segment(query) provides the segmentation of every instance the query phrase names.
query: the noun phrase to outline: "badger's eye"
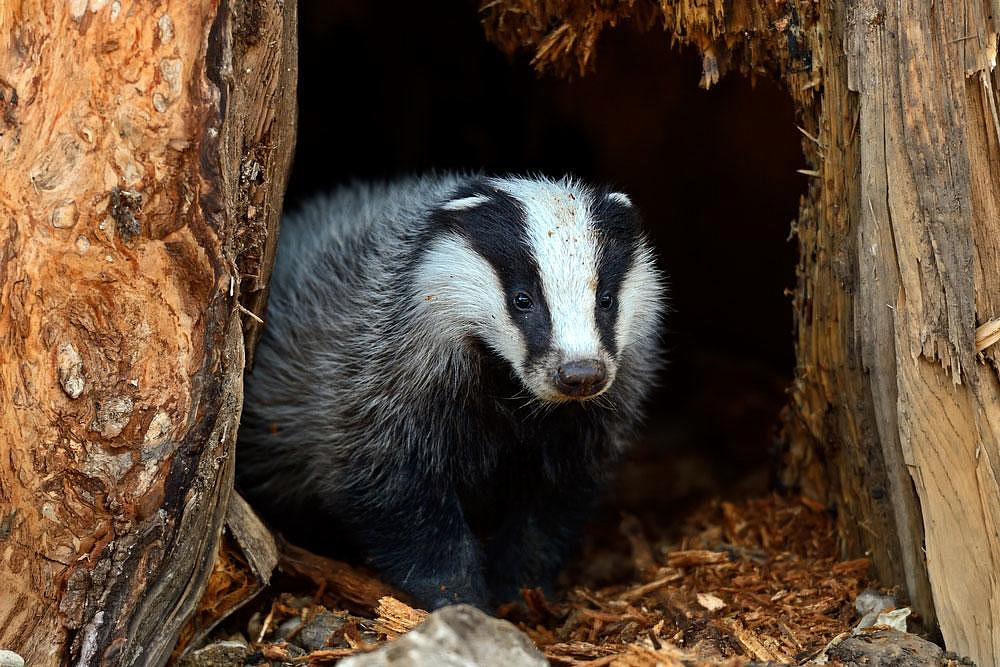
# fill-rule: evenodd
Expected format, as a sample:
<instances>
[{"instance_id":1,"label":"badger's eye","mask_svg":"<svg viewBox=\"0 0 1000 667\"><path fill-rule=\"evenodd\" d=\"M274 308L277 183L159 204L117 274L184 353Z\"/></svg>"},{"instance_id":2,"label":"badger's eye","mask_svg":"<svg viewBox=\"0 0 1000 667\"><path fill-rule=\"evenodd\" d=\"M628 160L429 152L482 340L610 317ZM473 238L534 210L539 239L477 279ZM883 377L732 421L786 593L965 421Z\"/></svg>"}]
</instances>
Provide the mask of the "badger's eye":
<instances>
[{"instance_id":1,"label":"badger's eye","mask_svg":"<svg viewBox=\"0 0 1000 667\"><path fill-rule=\"evenodd\" d=\"M529 311L533 306L533 301L525 292L517 292L513 298L513 303L516 308L521 311Z\"/></svg>"},{"instance_id":2,"label":"badger's eye","mask_svg":"<svg viewBox=\"0 0 1000 667\"><path fill-rule=\"evenodd\" d=\"M599 297L598 302L601 309L606 310L610 310L614 304L614 297L610 293L606 292Z\"/></svg>"}]
</instances>

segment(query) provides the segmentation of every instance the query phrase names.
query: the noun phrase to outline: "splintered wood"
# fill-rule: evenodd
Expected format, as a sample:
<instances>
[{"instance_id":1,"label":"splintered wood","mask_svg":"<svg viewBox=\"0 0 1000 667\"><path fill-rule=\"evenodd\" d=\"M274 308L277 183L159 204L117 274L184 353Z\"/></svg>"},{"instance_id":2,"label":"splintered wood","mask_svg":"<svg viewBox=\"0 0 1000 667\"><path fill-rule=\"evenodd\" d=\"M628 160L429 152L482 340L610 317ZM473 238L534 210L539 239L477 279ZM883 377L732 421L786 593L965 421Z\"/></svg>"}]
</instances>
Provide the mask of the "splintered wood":
<instances>
[{"instance_id":1,"label":"splintered wood","mask_svg":"<svg viewBox=\"0 0 1000 667\"><path fill-rule=\"evenodd\" d=\"M374 625L375 630L389 639L394 639L419 625L429 615L426 611L415 609L390 596L380 598L376 612L378 617Z\"/></svg>"},{"instance_id":2,"label":"splintered wood","mask_svg":"<svg viewBox=\"0 0 1000 667\"><path fill-rule=\"evenodd\" d=\"M868 560L838 561L831 520L824 510L807 501L774 496L738 504L712 502L688 518L681 539L650 539L638 518L624 516L617 545L586 548L565 593L549 600L539 590L525 590L521 601L503 606L497 613L521 627L554 665L623 666L668 665L744 665L751 661L789 665L806 663L855 623L854 600L864 587L869 567ZM254 603L256 611L245 626L230 622L216 637L238 636L267 661L292 664L328 664L397 638L420 624L428 614L385 592L389 589L365 572L283 544L279 569L290 578L272 586L272 594ZM602 561L617 564L616 585L602 584L595 572L613 569L597 567Z\"/></svg>"}]
</instances>

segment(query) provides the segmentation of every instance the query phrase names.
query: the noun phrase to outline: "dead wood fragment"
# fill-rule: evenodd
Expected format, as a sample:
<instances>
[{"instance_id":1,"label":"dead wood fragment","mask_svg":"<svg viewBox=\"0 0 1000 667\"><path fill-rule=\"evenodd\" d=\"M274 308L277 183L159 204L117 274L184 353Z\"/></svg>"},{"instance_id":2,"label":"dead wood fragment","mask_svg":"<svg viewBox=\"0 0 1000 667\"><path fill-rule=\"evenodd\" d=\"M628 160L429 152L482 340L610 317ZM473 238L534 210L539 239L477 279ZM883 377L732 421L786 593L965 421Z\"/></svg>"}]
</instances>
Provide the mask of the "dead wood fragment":
<instances>
[{"instance_id":1,"label":"dead wood fragment","mask_svg":"<svg viewBox=\"0 0 1000 667\"><path fill-rule=\"evenodd\" d=\"M377 608L380 600L385 597L405 598L403 594L383 583L375 577L345 563L320 556L293 545L279 538L278 543L280 556L278 567L284 572L309 579L319 588L321 593L365 611L370 611Z\"/></svg>"},{"instance_id":2,"label":"dead wood fragment","mask_svg":"<svg viewBox=\"0 0 1000 667\"><path fill-rule=\"evenodd\" d=\"M668 554L668 564L672 567L678 568L717 564L726 562L730 559L726 553L704 550L686 550L684 551L676 551Z\"/></svg>"},{"instance_id":3,"label":"dead wood fragment","mask_svg":"<svg viewBox=\"0 0 1000 667\"><path fill-rule=\"evenodd\" d=\"M230 535L224 534L206 589L199 602L197 610L182 629L179 638L172 654L174 661L182 656L192 647L198 647L214 628L220 622L249 601L262 589L262 584Z\"/></svg>"},{"instance_id":4,"label":"dead wood fragment","mask_svg":"<svg viewBox=\"0 0 1000 667\"><path fill-rule=\"evenodd\" d=\"M698 593L696 597L699 604L707 610L711 612L716 611L725 607L725 602L718 597L710 593Z\"/></svg>"},{"instance_id":5,"label":"dead wood fragment","mask_svg":"<svg viewBox=\"0 0 1000 667\"><path fill-rule=\"evenodd\" d=\"M569 641L550 644L544 647L544 652L548 660L563 664L574 664L578 661L591 660L612 654L615 650L609 646L600 646L591 642L579 641Z\"/></svg>"},{"instance_id":6,"label":"dead wood fragment","mask_svg":"<svg viewBox=\"0 0 1000 667\"><path fill-rule=\"evenodd\" d=\"M623 600L632 600L640 598L681 579L684 574L674 571L664 576L647 583L637 586L626 591L619 597Z\"/></svg>"},{"instance_id":7,"label":"dead wood fragment","mask_svg":"<svg viewBox=\"0 0 1000 667\"><path fill-rule=\"evenodd\" d=\"M995 318L976 328L975 334L976 348L976 353L981 353L996 343L1000 342L1000 318Z\"/></svg>"},{"instance_id":8,"label":"dead wood fragment","mask_svg":"<svg viewBox=\"0 0 1000 667\"><path fill-rule=\"evenodd\" d=\"M387 596L379 599L376 611L378 616L374 625L376 631L385 635L388 640L394 639L417 626L427 618L429 612L411 607L391 596Z\"/></svg>"},{"instance_id":9,"label":"dead wood fragment","mask_svg":"<svg viewBox=\"0 0 1000 667\"><path fill-rule=\"evenodd\" d=\"M264 644L260 646L260 652L263 657L269 660L285 662L290 660L292 657L289 650L289 644L286 642L276 642L278 643Z\"/></svg>"},{"instance_id":10,"label":"dead wood fragment","mask_svg":"<svg viewBox=\"0 0 1000 667\"><path fill-rule=\"evenodd\" d=\"M777 648L778 642L772 638L758 634L748 629L738 621L730 621L733 635L750 656L757 660L765 662L789 663L792 659Z\"/></svg>"},{"instance_id":11,"label":"dead wood fragment","mask_svg":"<svg viewBox=\"0 0 1000 667\"><path fill-rule=\"evenodd\" d=\"M226 528L236 541L257 579L266 585L270 582L270 578L278 562L278 552L277 545L272 534L254 512L247 502L238 493L232 492L226 518Z\"/></svg>"},{"instance_id":12,"label":"dead wood fragment","mask_svg":"<svg viewBox=\"0 0 1000 667\"><path fill-rule=\"evenodd\" d=\"M344 658L358 653L357 649L349 648L338 648L334 649L320 649L294 659L293 662L297 664L304 663L309 665L332 664Z\"/></svg>"}]
</instances>

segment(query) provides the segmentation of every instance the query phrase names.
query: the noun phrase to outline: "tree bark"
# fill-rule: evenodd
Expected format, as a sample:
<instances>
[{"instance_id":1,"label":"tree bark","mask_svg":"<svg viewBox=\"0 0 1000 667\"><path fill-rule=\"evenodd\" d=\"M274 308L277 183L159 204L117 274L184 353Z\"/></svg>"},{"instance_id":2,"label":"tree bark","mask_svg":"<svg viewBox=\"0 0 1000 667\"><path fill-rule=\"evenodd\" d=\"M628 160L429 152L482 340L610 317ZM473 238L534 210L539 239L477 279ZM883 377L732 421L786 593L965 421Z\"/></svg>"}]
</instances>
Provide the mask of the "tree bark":
<instances>
[{"instance_id":1,"label":"tree bark","mask_svg":"<svg viewBox=\"0 0 1000 667\"><path fill-rule=\"evenodd\" d=\"M664 24L676 41L695 45L703 52L703 86L735 67L753 76L769 73L784 81L799 110L812 182L794 227L801 251L795 295L797 372L784 422L788 449L783 479L837 508L839 535L846 554L870 554L881 582L906 588L911 603L929 624L938 621L948 648L986 665L1000 664L1000 406L1000 205L1000 127L995 70L1000 3L990 0L810 2L767 3L756 0L656 3L538 3L530 0L483 3L487 33L509 51L533 47L536 67L566 72L593 66L600 31L625 19L645 29Z\"/></svg>"},{"instance_id":2,"label":"tree bark","mask_svg":"<svg viewBox=\"0 0 1000 667\"><path fill-rule=\"evenodd\" d=\"M1000 314L1000 231L996 196L1000 191L996 83L991 73L997 54L997 36L991 15L994 8L983 2L915 2L858 4L847 26L848 87L861 99L858 137L861 159L856 259L860 288L855 298L857 329L875 418L890 477L889 495L902 507L906 470L912 479L923 520L926 566L937 615L948 646L983 664L1000 663L1000 582L995 575L1000 561L1000 353L995 346L977 350L976 329ZM907 541L908 523L916 512L898 512L900 539Z\"/></svg>"},{"instance_id":3,"label":"tree bark","mask_svg":"<svg viewBox=\"0 0 1000 667\"><path fill-rule=\"evenodd\" d=\"M234 443L242 397L244 334L237 294L259 313L261 285L266 285L294 129L295 4L166 0L154 4L99 0L53 3L17 0L0 5L0 350L0 646L18 651L29 664L161 664L166 660L211 571L232 484Z\"/></svg>"},{"instance_id":4,"label":"tree bark","mask_svg":"<svg viewBox=\"0 0 1000 667\"><path fill-rule=\"evenodd\" d=\"M1000 663L1000 585L995 574L1000 558L1000 399L997 346L976 345L976 331L997 315L1000 298L1000 228L996 227L998 172L997 82L991 73L998 38L987 2L937 3L855 2L842 16L845 79L823 97L854 100L848 115L828 115L819 140L825 146L850 145L850 153L820 163L820 182L828 184L847 171L851 182L818 208L815 225L802 234L799 299L798 377L794 399L795 415L810 437L799 443L832 463L844 544L854 551L873 546L885 583L904 585L923 616L937 619L948 648L986 665ZM869 524L868 506L883 506L888 499L891 534ZM817 335L816 325L839 335ZM844 222L828 225L830 212Z\"/></svg>"}]
</instances>

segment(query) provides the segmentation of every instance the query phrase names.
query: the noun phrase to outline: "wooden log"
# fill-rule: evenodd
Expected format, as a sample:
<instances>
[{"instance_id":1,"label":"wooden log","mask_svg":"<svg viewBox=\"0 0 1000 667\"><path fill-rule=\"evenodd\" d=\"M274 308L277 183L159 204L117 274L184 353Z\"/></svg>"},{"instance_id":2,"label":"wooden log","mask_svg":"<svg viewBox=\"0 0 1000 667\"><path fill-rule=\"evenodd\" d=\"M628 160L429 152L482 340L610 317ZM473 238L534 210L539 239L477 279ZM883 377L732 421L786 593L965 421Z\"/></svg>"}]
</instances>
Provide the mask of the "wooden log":
<instances>
[{"instance_id":1,"label":"wooden log","mask_svg":"<svg viewBox=\"0 0 1000 667\"><path fill-rule=\"evenodd\" d=\"M294 128L295 4L164 0L156 4L98 0L51 3L26 0L0 5L0 442L0 646L18 651L30 665L79 664L162 664L169 655L181 625L192 612L212 566L232 484L234 440L241 403L244 342L238 296L243 286L238 268L254 273L248 295L266 282Z\"/></svg>"},{"instance_id":2,"label":"wooden log","mask_svg":"<svg viewBox=\"0 0 1000 667\"><path fill-rule=\"evenodd\" d=\"M997 226L1000 145L995 82L990 73L996 60L997 34L986 2L947 2L935 7L923 2L874 3L854 13L847 40L848 87L860 97L858 136L861 172L854 205L858 213L858 276L855 312L860 316L855 334L862 350L870 396L889 475L888 490L897 506L898 534L904 543L918 538L916 520L922 516L926 565L937 615L948 646L982 664L1000 664L1000 581L990 574L1000 562L1000 388L996 347L976 352L976 330L1000 309L1000 230ZM908 576L916 571L920 541L913 541L906 569ZM915 488L919 511L909 502Z\"/></svg>"},{"instance_id":3,"label":"wooden log","mask_svg":"<svg viewBox=\"0 0 1000 667\"><path fill-rule=\"evenodd\" d=\"M822 91L815 118L806 125L814 139L803 143L817 169L794 229L801 249L795 298L797 367L790 408L785 414L785 430L789 447L784 480L827 502L837 510L839 535L846 555L870 554L879 579L888 586L898 586L908 591L909 603L931 627L936 620L923 551L923 526L918 498L894 437L891 425L876 417L876 406L893 398L879 395L868 383L873 362L885 355L885 346L866 344L863 332L872 327L856 303L864 272L859 225L863 172L872 156L863 158L859 138L862 111L872 104L875 94L860 99L849 87L848 61L843 55L852 19L844 5L830 5L816 17L817 31L823 31L825 39L813 38L814 58L821 63ZM886 286L869 271L872 290Z\"/></svg>"}]
</instances>

